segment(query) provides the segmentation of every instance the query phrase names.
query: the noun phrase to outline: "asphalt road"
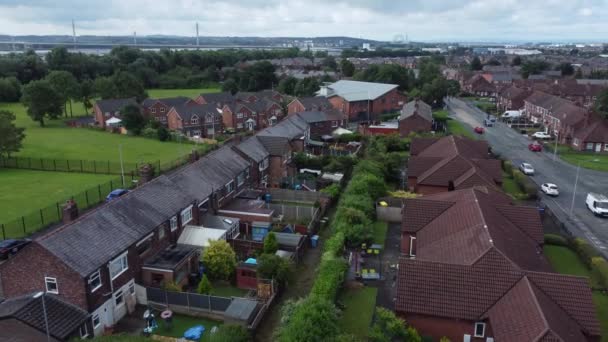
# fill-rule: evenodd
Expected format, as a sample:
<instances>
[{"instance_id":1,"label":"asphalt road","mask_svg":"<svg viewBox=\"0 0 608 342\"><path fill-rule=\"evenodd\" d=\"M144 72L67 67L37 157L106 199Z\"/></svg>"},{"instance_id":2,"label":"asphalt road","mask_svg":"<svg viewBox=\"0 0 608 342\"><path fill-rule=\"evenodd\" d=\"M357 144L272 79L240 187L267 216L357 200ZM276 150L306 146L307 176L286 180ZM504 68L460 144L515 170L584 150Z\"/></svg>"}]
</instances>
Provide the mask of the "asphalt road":
<instances>
[{"instance_id":1,"label":"asphalt road","mask_svg":"<svg viewBox=\"0 0 608 342\"><path fill-rule=\"evenodd\" d=\"M487 140L491 146L493 151L512 161L515 168L524 161L533 165L536 174L530 178L540 187L540 184L547 182L554 183L559 187L560 193L559 197L552 197L542 194L541 201L547 206L569 226L572 233L589 241L608 257L608 218L600 218L593 215L586 206L585 201L587 193L591 192L602 193L608 195L608 173L580 168L575 193L575 183L577 176L577 167L563 161L558 157L554 160L553 154L548 152L530 152L526 146L533 141L526 136L519 134L504 123L497 122L494 127L485 128L483 139ZM463 123L471 128L482 126L483 119L488 115L473 105L453 98L446 101L447 106L451 117Z\"/></svg>"}]
</instances>

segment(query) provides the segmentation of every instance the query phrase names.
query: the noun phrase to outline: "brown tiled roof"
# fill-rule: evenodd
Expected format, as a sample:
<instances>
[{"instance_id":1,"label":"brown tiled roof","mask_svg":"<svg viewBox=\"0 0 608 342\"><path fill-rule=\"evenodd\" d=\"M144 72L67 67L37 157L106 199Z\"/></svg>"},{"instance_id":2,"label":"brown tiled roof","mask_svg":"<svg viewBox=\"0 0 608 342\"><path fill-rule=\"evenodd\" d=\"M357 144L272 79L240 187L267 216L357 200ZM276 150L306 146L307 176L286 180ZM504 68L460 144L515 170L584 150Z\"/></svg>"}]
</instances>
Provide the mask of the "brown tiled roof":
<instances>
[{"instance_id":1,"label":"brown tiled roof","mask_svg":"<svg viewBox=\"0 0 608 342\"><path fill-rule=\"evenodd\" d=\"M440 140L438 139L440 138L416 138L411 141L410 148L410 152L411 156L416 156L425 149Z\"/></svg>"},{"instance_id":2,"label":"brown tiled roof","mask_svg":"<svg viewBox=\"0 0 608 342\"><path fill-rule=\"evenodd\" d=\"M446 157L453 156L458 154L469 158L488 159L488 142L481 140L475 140L463 137L455 136L452 135L438 139L428 139L428 142L418 142L418 140L427 140L426 138L416 139L412 140L412 145L416 147L427 145L415 154L416 155L431 157Z\"/></svg>"},{"instance_id":3,"label":"brown tiled roof","mask_svg":"<svg viewBox=\"0 0 608 342\"><path fill-rule=\"evenodd\" d=\"M599 119L583 128L579 129L573 134L577 138L583 143L587 142L604 143L608 143L608 119Z\"/></svg>"},{"instance_id":4,"label":"brown tiled roof","mask_svg":"<svg viewBox=\"0 0 608 342\"><path fill-rule=\"evenodd\" d=\"M543 228L537 208L521 206L497 205L496 210L503 216L510 221L523 232L539 244L543 244L544 240Z\"/></svg>"},{"instance_id":5,"label":"brown tiled roof","mask_svg":"<svg viewBox=\"0 0 608 342\"><path fill-rule=\"evenodd\" d=\"M411 157L408 162L408 167L407 171L408 177L417 177L425 172L434 165L441 161L444 158L438 157Z\"/></svg>"},{"instance_id":6,"label":"brown tiled roof","mask_svg":"<svg viewBox=\"0 0 608 342\"><path fill-rule=\"evenodd\" d=\"M487 254L474 265L457 265L402 258L399 265L395 311L400 312L463 320L476 321L489 320L496 341L547 341L553 338L560 338L554 341L585 341L584 336L599 336L600 332L590 289L586 278L549 273L523 271L515 267L501 256L499 252L494 251Z\"/></svg>"},{"instance_id":7,"label":"brown tiled roof","mask_svg":"<svg viewBox=\"0 0 608 342\"><path fill-rule=\"evenodd\" d=\"M553 116L560 120L563 125L573 125L585 119L587 113L586 109L578 106L570 101L557 96L538 91L534 91L525 101L537 106L549 110L552 116Z\"/></svg>"},{"instance_id":8,"label":"brown tiled roof","mask_svg":"<svg viewBox=\"0 0 608 342\"><path fill-rule=\"evenodd\" d=\"M467 265L473 264L489 251L493 249L497 250L508 260L519 267L531 270L549 270L549 266L543 256L539 254L540 244L537 237L542 235L542 228L538 214L534 218L527 207L511 206L509 198L496 189L482 188L472 188L427 196L421 199L411 199L406 201L403 217L403 231L416 232L417 242L417 258L421 260ZM527 222L518 227L520 220L508 220L497 207L513 216L520 210L525 217L534 222Z\"/></svg>"}]
</instances>

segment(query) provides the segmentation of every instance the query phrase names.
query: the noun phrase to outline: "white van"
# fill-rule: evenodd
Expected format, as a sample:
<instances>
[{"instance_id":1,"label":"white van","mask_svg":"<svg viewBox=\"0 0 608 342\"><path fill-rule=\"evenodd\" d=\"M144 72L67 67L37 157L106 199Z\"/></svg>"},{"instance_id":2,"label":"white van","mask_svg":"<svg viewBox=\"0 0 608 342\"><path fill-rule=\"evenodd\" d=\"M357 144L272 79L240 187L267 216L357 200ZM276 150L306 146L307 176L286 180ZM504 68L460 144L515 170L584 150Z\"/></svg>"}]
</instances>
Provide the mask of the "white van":
<instances>
[{"instance_id":1,"label":"white van","mask_svg":"<svg viewBox=\"0 0 608 342\"><path fill-rule=\"evenodd\" d=\"M608 199L605 195L594 193L589 193L586 198L586 204L590 211L592 212L597 216L608 217Z\"/></svg>"},{"instance_id":2,"label":"white van","mask_svg":"<svg viewBox=\"0 0 608 342\"><path fill-rule=\"evenodd\" d=\"M511 119L520 117L522 115L521 111L516 110L514 111L507 111L502 114L501 118L506 119Z\"/></svg>"}]
</instances>

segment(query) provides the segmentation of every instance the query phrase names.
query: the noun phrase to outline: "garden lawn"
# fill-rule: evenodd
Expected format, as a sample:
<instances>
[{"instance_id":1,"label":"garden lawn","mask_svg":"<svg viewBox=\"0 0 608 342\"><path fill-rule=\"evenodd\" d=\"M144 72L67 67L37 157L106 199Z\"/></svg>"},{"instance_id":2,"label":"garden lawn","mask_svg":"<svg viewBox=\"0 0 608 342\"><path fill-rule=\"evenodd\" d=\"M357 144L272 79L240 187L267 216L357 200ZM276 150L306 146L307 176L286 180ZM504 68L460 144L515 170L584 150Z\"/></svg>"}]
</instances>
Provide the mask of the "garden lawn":
<instances>
[{"instance_id":1,"label":"garden lawn","mask_svg":"<svg viewBox=\"0 0 608 342\"><path fill-rule=\"evenodd\" d=\"M213 290L212 288L211 294L216 296L227 297L243 297L250 291L243 289L238 288L230 284L220 282L212 283Z\"/></svg>"},{"instance_id":2,"label":"garden lawn","mask_svg":"<svg viewBox=\"0 0 608 342\"><path fill-rule=\"evenodd\" d=\"M160 313L156 316L159 327L153 334L171 337L182 338L185 331L194 326L198 325L202 325L206 328L200 341L207 341L213 326L219 326L223 324L222 322L211 320L204 318L194 317L182 315L173 315L173 323L171 329L166 329L164 321L160 317Z\"/></svg>"},{"instance_id":3,"label":"garden lawn","mask_svg":"<svg viewBox=\"0 0 608 342\"><path fill-rule=\"evenodd\" d=\"M117 177L116 175L102 175L90 174L37 171L14 169L0 169L0 223L4 223L8 221L24 215L33 210L67 200L70 196L97 185L108 181Z\"/></svg>"},{"instance_id":4,"label":"garden lawn","mask_svg":"<svg viewBox=\"0 0 608 342\"><path fill-rule=\"evenodd\" d=\"M387 222L379 221L373 224L373 240L375 244L379 244L383 246L385 242L388 226Z\"/></svg>"},{"instance_id":5,"label":"garden lawn","mask_svg":"<svg viewBox=\"0 0 608 342\"><path fill-rule=\"evenodd\" d=\"M190 89L147 89L149 97L154 98L162 98L182 96L193 98L197 97L203 93L216 93L222 90L218 87L212 87L214 88Z\"/></svg>"},{"instance_id":6,"label":"garden lawn","mask_svg":"<svg viewBox=\"0 0 608 342\"><path fill-rule=\"evenodd\" d=\"M581 276L590 277L592 286L597 286L598 282L575 252L566 247L562 246L545 245L544 252L547 258L555 271L559 273ZM594 290L593 295L593 300L595 304L598 318L600 322L602 334L602 341L608 342L608 295L602 293Z\"/></svg>"},{"instance_id":7,"label":"garden lawn","mask_svg":"<svg viewBox=\"0 0 608 342\"><path fill-rule=\"evenodd\" d=\"M339 320L338 323L343 332L355 335L359 340L366 341L368 336L370 327L375 309L376 303L377 288L369 287L354 289L348 288L343 290L339 296L339 300L345 307Z\"/></svg>"},{"instance_id":8,"label":"garden lawn","mask_svg":"<svg viewBox=\"0 0 608 342\"><path fill-rule=\"evenodd\" d=\"M16 122L17 126L26 128L22 150L14 156L35 158L56 159L90 160L119 162L119 145L123 145L123 160L130 163L153 162L160 160L161 163L172 161L190 152L191 145L172 142L161 142L157 140L109 133L97 130L82 128L69 128L64 124L63 119L55 120L46 120L46 127L41 127L27 115L24 107L18 103L0 103L0 109L6 109L12 111L17 117Z\"/></svg>"},{"instance_id":9,"label":"garden lawn","mask_svg":"<svg viewBox=\"0 0 608 342\"><path fill-rule=\"evenodd\" d=\"M461 136L467 137L473 139L477 138L471 132L468 128L467 128L461 123L457 121L452 119L447 121L448 130L451 134Z\"/></svg>"}]
</instances>

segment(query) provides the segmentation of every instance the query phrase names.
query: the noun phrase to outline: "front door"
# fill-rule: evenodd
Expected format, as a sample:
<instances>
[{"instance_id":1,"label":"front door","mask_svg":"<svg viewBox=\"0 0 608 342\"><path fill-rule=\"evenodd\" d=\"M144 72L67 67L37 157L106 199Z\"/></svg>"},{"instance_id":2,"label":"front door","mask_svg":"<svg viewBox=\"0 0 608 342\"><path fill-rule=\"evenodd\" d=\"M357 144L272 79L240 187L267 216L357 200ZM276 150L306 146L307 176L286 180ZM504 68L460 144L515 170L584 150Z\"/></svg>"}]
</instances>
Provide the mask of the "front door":
<instances>
[{"instance_id":1,"label":"front door","mask_svg":"<svg viewBox=\"0 0 608 342\"><path fill-rule=\"evenodd\" d=\"M595 146L595 152L601 152L602 144L600 143L596 143Z\"/></svg>"},{"instance_id":2,"label":"front door","mask_svg":"<svg viewBox=\"0 0 608 342\"><path fill-rule=\"evenodd\" d=\"M109 300L111 301L107 301L104 305L103 311L103 317L105 317L104 321L102 325L103 326L107 326L109 327L114 325L114 316L113 312L114 308L113 309L112 301L113 299Z\"/></svg>"},{"instance_id":3,"label":"front door","mask_svg":"<svg viewBox=\"0 0 608 342\"><path fill-rule=\"evenodd\" d=\"M249 121L245 124L247 125L247 129L250 131L253 131L254 126L252 121Z\"/></svg>"}]
</instances>

